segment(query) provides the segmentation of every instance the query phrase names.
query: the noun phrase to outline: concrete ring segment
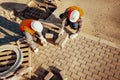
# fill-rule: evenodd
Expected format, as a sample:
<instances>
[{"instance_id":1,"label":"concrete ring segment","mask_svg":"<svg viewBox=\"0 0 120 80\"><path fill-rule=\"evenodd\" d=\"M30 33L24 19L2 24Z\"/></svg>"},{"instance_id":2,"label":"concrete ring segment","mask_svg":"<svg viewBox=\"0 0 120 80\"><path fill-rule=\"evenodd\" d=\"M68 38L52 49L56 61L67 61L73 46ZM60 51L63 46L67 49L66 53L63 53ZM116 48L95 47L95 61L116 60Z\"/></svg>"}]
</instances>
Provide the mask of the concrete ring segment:
<instances>
[{"instance_id":1,"label":"concrete ring segment","mask_svg":"<svg viewBox=\"0 0 120 80\"><path fill-rule=\"evenodd\" d=\"M0 77L4 77L4 76L8 75L16 70L20 65L22 63L23 55L19 48L17 46L11 45L2 45L4 46L0 46L0 52L7 50L11 50L15 52L17 57L16 60L16 61L13 66L12 66L7 70L3 72L0 73Z\"/></svg>"}]
</instances>

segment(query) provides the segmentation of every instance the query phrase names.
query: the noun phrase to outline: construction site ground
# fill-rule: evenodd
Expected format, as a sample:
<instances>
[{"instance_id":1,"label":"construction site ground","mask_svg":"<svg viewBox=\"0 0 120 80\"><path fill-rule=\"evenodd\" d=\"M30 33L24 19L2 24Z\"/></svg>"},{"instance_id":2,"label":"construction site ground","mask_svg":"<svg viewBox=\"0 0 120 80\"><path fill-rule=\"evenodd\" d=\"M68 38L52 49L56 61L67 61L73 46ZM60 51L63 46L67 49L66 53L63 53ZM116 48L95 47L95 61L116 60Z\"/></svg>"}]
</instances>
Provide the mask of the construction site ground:
<instances>
[{"instance_id":1,"label":"construction site ground","mask_svg":"<svg viewBox=\"0 0 120 80\"><path fill-rule=\"evenodd\" d=\"M58 1L59 4L57 9L54 11L52 15L47 18L47 21L54 24L58 26L60 26L61 21L59 18L59 14L63 12L64 12L65 9L71 5L75 5L79 6L83 9L85 13L84 24L82 31L76 39L72 40L69 39L63 49L60 48L62 47L57 46L52 43L48 42L48 45L43 47L40 44L39 49L39 53L35 54L32 51L32 56L31 61L33 69L32 72L39 76L40 74L39 72L40 66L44 65L51 66L58 68L65 71L68 80L120 80L120 44L119 46L120 40L120 27L119 29L120 21L119 23L120 19L119 17L120 11L119 12L120 6L120 1L118 0L108 0L104 1L104 0L99 1L91 0L92 1L87 0L85 1L77 0L71 1L73 0L67 0L63 1ZM17 17L16 20L11 20L7 14L7 10L9 12L6 8L1 6L0 19L0 45L8 44L10 42L14 42L23 37L23 35L18 29L18 25L20 20ZM32 80L39 80L39 77L34 76ZM1 0L1 3L6 2L8 2L8 0ZM15 3L17 1L15 0L10 0ZM18 0L19 4L22 0ZM23 0L25 1L25 3L29 1L27 0Z\"/></svg>"}]
</instances>

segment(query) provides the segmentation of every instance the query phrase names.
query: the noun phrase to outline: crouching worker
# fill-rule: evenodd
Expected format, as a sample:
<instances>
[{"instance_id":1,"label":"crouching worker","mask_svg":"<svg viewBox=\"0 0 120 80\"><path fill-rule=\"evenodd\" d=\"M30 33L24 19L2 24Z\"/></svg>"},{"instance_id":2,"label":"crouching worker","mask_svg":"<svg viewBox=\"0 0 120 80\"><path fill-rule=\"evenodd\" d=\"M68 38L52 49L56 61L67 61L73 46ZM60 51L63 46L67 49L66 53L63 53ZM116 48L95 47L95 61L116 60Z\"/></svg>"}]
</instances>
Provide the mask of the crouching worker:
<instances>
[{"instance_id":1,"label":"crouching worker","mask_svg":"<svg viewBox=\"0 0 120 80\"><path fill-rule=\"evenodd\" d=\"M68 8L67 8L64 13L60 15L61 20L62 18L61 32L60 31L59 35L63 35L64 31L64 28L68 25L70 25L71 28L76 30L76 33L75 33L71 35L70 36L71 39L73 39L77 37L79 32L80 32L80 30L82 26L82 22L83 14L84 14L82 9L76 6L72 6Z\"/></svg>"},{"instance_id":2,"label":"crouching worker","mask_svg":"<svg viewBox=\"0 0 120 80\"><path fill-rule=\"evenodd\" d=\"M35 45L33 41L33 37L31 37L35 35L33 34L37 34L39 39L41 39L41 43L44 44L42 43L47 43L46 39L43 37L42 32L43 28L42 24L38 21L30 19L25 19L27 20L23 20L20 24L19 26L20 32L21 30L24 34L27 42L31 48L36 54L39 50Z\"/></svg>"}]
</instances>

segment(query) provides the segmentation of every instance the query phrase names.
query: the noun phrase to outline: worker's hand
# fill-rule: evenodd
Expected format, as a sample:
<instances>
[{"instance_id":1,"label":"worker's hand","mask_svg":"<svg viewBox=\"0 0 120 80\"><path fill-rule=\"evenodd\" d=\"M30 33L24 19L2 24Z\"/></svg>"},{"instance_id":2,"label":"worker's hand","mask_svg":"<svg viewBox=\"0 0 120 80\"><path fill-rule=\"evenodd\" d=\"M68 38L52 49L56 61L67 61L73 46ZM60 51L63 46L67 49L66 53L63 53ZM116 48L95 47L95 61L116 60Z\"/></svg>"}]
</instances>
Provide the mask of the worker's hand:
<instances>
[{"instance_id":1,"label":"worker's hand","mask_svg":"<svg viewBox=\"0 0 120 80\"><path fill-rule=\"evenodd\" d=\"M45 38L43 37L41 37L41 42L43 45L44 46L48 45L47 44L47 42Z\"/></svg>"},{"instance_id":2,"label":"worker's hand","mask_svg":"<svg viewBox=\"0 0 120 80\"><path fill-rule=\"evenodd\" d=\"M39 49L37 48L36 47L33 51L35 52L33 53L38 53Z\"/></svg>"},{"instance_id":3,"label":"worker's hand","mask_svg":"<svg viewBox=\"0 0 120 80\"><path fill-rule=\"evenodd\" d=\"M70 39L75 39L78 35L78 33L73 33L75 34L70 35Z\"/></svg>"},{"instance_id":4,"label":"worker's hand","mask_svg":"<svg viewBox=\"0 0 120 80\"><path fill-rule=\"evenodd\" d=\"M63 35L64 33L64 29L60 29L62 30L60 31L59 36Z\"/></svg>"}]
</instances>

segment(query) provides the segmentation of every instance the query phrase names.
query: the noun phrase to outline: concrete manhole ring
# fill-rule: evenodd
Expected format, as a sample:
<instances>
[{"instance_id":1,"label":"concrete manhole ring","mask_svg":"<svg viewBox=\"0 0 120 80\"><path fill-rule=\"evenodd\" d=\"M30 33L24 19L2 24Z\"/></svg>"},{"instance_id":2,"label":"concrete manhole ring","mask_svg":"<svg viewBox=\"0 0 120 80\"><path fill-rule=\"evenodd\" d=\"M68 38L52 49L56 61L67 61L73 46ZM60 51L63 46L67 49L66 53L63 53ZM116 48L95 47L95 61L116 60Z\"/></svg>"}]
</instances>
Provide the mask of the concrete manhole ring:
<instances>
[{"instance_id":1,"label":"concrete manhole ring","mask_svg":"<svg viewBox=\"0 0 120 80\"><path fill-rule=\"evenodd\" d=\"M13 65L7 70L3 72L0 72L0 77L4 77L15 71L20 65L21 64L23 59L23 55L19 48L17 46L11 45L2 45L4 46L0 46L0 52L6 51L7 50L11 50L15 52L17 57L16 60L17 61L13 64L15 65Z\"/></svg>"}]
</instances>

